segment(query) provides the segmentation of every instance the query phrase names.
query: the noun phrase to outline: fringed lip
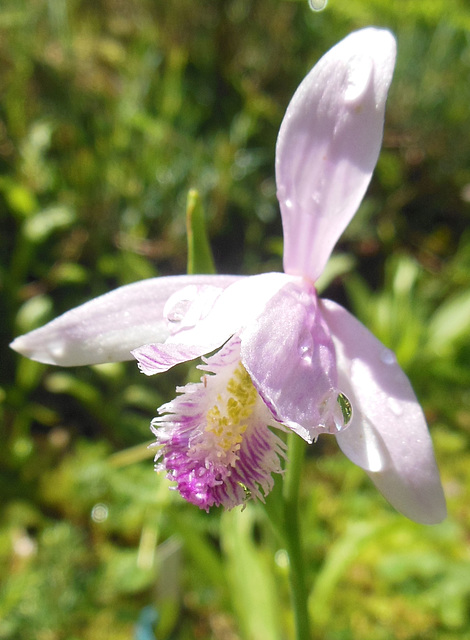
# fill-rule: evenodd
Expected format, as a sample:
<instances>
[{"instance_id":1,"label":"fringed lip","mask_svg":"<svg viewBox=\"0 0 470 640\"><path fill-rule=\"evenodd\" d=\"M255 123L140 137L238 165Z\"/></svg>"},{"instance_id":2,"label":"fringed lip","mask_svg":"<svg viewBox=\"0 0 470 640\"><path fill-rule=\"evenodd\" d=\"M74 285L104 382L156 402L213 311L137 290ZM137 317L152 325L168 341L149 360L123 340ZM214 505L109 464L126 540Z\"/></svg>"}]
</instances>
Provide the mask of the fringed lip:
<instances>
[{"instance_id":1,"label":"fringed lip","mask_svg":"<svg viewBox=\"0 0 470 640\"><path fill-rule=\"evenodd\" d=\"M281 461L285 458L286 445L269 425L283 429L282 425L277 425L266 406L258 394L240 360L240 339L234 336L219 352L208 358L199 368L205 371L200 383L191 383L179 389L180 393L173 401L162 406L159 411L159 416L152 421L152 429L160 446L157 456L157 469L166 471L169 479L175 482L175 487L186 500L206 510L213 506L223 506L226 510L244 504L247 499L257 499L263 501L273 486L272 473L283 473Z\"/></svg>"}]
</instances>

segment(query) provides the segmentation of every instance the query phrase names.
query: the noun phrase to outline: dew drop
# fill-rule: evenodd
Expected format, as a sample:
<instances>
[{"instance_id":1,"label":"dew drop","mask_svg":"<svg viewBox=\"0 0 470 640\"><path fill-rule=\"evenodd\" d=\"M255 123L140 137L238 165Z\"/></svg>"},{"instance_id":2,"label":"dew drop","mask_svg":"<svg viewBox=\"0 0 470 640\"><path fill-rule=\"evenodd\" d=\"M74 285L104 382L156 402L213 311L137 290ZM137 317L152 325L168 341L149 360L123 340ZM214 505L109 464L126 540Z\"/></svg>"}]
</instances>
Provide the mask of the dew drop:
<instances>
[{"instance_id":1,"label":"dew drop","mask_svg":"<svg viewBox=\"0 0 470 640\"><path fill-rule=\"evenodd\" d=\"M178 323L182 321L185 315L185 314L189 307L190 303L189 301L179 301L171 310L167 312L167 318L168 322L173 323Z\"/></svg>"},{"instance_id":2,"label":"dew drop","mask_svg":"<svg viewBox=\"0 0 470 640\"><path fill-rule=\"evenodd\" d=\"M389 408L397 417L401 416L403 412L402 408L398 402L398 401L391 397L387 399L387 404Z\"/></svg>"},{"instance_id":3,"label":"dew drop","mask_svg":"<svg viewBox=\"0 0 470 640\"><path fill-rule=\"evenodd\" d=\"M311 10L316 11L322 11L327 5L328 0L308 0L308 3Z\"/></svg>"},{"instance_id":4,"label":"dew drop","mask_svg":"<svg viewBox=\"0 0 470 640\"><path fill-rule=\"evenodd\" d=\"M61 340L56 341L58 342L53 342L49 347L49 351L52 356L56 359L62 358L65 352L65 345L63 341Z\"/></svg>"},{"instance_id":5,"label":"dew drop","mask_svg":"<svg viewBox=\"0 0 470 640\"><path fill-rule=\"evenodd\" d=\"M311 198L314 204L316 205L320 204L321 200L321 195L319 191L315 191L311 196Z\"/></svg>"},{"instance_id":6,"label":"dew drop","mask_svg":"<svg viewBox=\"0 0 470 640\"><path fill-rule=\"evenodd\" d=\"M312 357L314 348L312 336L306 333L299 342L298 350L301 360L308 364L312 363Z\"/></svg>"},{"instance_id":7,"label":"dew drop","mask_svg":"<svg viewBox=\"0 0 470 640\"><path fill-rule=\"evenodd\" d=\"M274 560L276 564L276 565L282 569L287 569L289 566L289 556L286 550L284 549L280 549L275 553Z\"/></svg>"},{"instance_id":8,"label":"dew drop","mask_svg":"<svg viewBox=\"0 0 470 640\"><path fill-rule=\"evenodd\" d=\"M293 208L293 204L291 200L290 199L286 199L284 202L285 205L287 209L291 209Z\"/></svg>"},{"instance_id":9,"label":"dew drop","mask_svg":"<svg viewBox=\"0 0 470 640\"><path fill-rule=\"evenodd\" d=\"M380 355L380 359L384 364L388 365L392 365L396 363L396 357L393 351L392 351L388 349L384 349L381 353Z\"/></svg>"},{"instance_id":10,"label":"dew drop","mask_svg":"<svg viewBox=\"0 0 470 640\"><path fill-rule=\"evenodd\" d=\"M336 435L347 428L352 420L353 412L352 404L349 399L344 393L331 389L320 404L319 408L320 418L319 424L316 430L315 437L322 433L327 433Z\"/></svg>"},{"instance_id":11,"label":"dew drop","mask_svg":"<svg viewBox=\"0 0 470 640\"><path fill-rule=\"evenodd\" d=\"M311 357L311 350L309 346L305 345L302 345L299 347L299 351L302 359L310 359Z\"/></svg>"},{"instance_id":12,"label":"dew drop","mask_svg":"<svg viewBox=\"0 0 470 640\"><path fill-rule=\"evenodd\" d=\"M167 301L164 308L163 313L164 316L169 323L174 325L180 323L184 320L187 313L197 293L197 288L193 286L188 286L174 293Z\"/></svg>"},{"instance_id":13,"label":"dew drop","mask_svg":"<svg viewBox=\"0 0 470 640\"><path fill-rule=\"evenodd\" d=\"M108 509L107 505L102 503L98 503L93 506L91 513L91 517L93 521L97 523L101 523L105 521L108 517Z\"/></svg>"},{"instance_id":14,"label":"dew drop","mask_svg":"<svg viewBox=\"0 0 470 640\"><path fill-rule=\"evenodd\" d=\"M343 428L347 426L352 419L353 411L352 405L346 395L340 392L337 397L337 402L341 410L342 415L343 419Z\"/></svg>"},{"instance_id":15,"label":"dew drop","mask_svg":"<svg viewBox=\"0 0 470 640\"><path fill-rule=\"evenodd\" d=\"M373 64L371 59L369 56L357 55L350 60L349 67L349 72L346 86L344 94L344 99L346 103L353 105L359 101L367 91L373 71Z\"/></svg>"}]
</instances>

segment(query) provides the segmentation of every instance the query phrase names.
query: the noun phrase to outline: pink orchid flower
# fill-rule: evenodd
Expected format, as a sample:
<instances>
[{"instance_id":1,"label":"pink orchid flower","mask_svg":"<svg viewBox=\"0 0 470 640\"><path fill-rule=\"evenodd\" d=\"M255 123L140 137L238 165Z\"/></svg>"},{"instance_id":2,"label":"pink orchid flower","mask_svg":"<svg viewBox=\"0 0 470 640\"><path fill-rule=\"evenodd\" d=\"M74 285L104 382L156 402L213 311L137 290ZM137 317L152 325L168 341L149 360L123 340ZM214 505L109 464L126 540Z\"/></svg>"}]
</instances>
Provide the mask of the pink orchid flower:
<instances>
[{"instance_id":1,"label":"pink orchid flower","mask_svg":"<svg viewBox=\"0 0 470 640\"><path fill-rule=\"evenodd\" d=\"M163 372L175 365L217 351L203 361L201 382L179 388L177 398L160 409L152 424L159 448L157 469L165 469L184 498L206 510L214 504L230 508L251 497L263 500L273 485L272 473L281 473L286 447L279 431L290 429L310 443L323 433L333 434L344 453L367 472L376 486L395 508L416 522L435 523L446 517L445 501L424 415L408 380L391 352L339 304L318 298L315 285L338 238L358 208L369 183L381 146L386 98L394 68L396 41L388 31L369 28L350 34L323 57L302 82L289 105L280 129L276 150L276 178L284 232L284 272L249 276L200 275L161 277L125 286L71 310L47 325L13 341L12 348L39 362L68 366L137 359L140 369L147 375Z\"/></svg>"}]
</instances>

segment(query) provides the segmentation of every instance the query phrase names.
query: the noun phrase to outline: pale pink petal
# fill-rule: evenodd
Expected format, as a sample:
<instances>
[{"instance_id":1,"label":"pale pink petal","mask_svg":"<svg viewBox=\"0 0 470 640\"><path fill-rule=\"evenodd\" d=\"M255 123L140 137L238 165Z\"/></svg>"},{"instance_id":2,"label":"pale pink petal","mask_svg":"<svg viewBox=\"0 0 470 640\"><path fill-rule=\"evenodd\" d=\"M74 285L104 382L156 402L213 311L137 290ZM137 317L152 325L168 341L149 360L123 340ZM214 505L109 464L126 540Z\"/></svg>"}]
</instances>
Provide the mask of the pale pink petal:
<instances>
[{"instance_id":1,"label":"pale pink petal","mask_svg":"<svg viewBox=\"0 0 470 640\"><path fill-rule=\"evenodd\" d=\"M210 352L219 347L242 328L261 314L268 301L285 283L294 279L282 273L269 273L241 278L228 287L213 301L209 313L201 314L200 302L197 297L186 307L180 317L180 322L164 344L154 343L141 346L133 351L134 357L138 360L140 369L147 375L160 373L181 362L193 359ZM174 300L175 308L179 308L180 301L178 293Z\"/></svg>"},{"instance_id":2,"label":"pale pink petal","mask_svg":"<svg viewBox=\"0 0 470 640\"><path fill-rule=\"evenodd\" d=\"M166 343L150 343L133 350L132 354L138 362L138 366L141 372L149 376L164 372L176 365L199 357L208 352L206 345L190 345Z\"/></svg>"},{"instance_id":3,"label":"pale pink petal","mask_svg":"<svg viewBox=\"0 0 470 640\"><path fill-rule=\"evenodd\" d=\"M241 350L242 361L259 393L278 421L283 423L310 442L321 433L335 431L343 426L334 424L336 401L338 397L334 348L326 326L318 309L318 301L314 287L300 281L287 283L267 304L262 314L241 332L242 345Z\"/></svg>"},{"instance_id":4,"label":"pale pink petal","mask_svg":"<svg viewBox=\"0 0 470 640\"><path fill-rule=\"evenodd\" d=\"M170 329L170 335L185 329L194 327L199 322L208 315L218 297L222 294L223 288L212 285L204 284L192 284L179 289L169 297L165 304L163 311L163 315L167 321Z\"/></svg>"},{"instance_id":5,"label":"pale pink petal","mask_svg":"<svg viewBox=\"0 0 470 640\"><path fill-rule=\"evenodd\" d=\"M409 518L418 522L430 524L440 522L446 515L445 500L433 451L432 443L423 413L408 379L396 361L394 354L383 345L357 320L342 307L331 301L323 300L321 304L323 314L332 335L337 354L338 382L340 389L348 396L353 408L353 416L350 426L336 436L340 447L352 461L366 470L377 487L393 506Z\"/></svg>"},{"instance_id":6,"label":"pale pink petal","mask_svg":"<svg viewBox=\"0 0 470 640\"><path fill-rule=\"evenodd\" d=\"M170 333L171 325L163 315L163 311L168 298L179 290L191 285L202 287L217 287L219 292L237 280L237 276L221 276L199 275L197 276L173 276L149 279L121 287L111 292L94 299L66 313L40 328L15 339L10 346L23 355L40 362L65 366L71 366L128 360L132 360L131 350L143 344L153 341L164 341Z\"/></svg>"},{"instance_id":7,"label":"pale pink petal","mask_svg":"<svg viewBox=\"0 0 470 640\"><path fill-rule=\"evenodd\" d=\"M284 231L284 268L286 273L307 276L315 281L321 273L336 242L357 209L365 193L378 157L382 140L385 104L394 66L396 44L390 32L372 27L351 34L326 53L299 86L288 108L280 129L276 151L276 178Z\"/></svg>"}]
</instances>

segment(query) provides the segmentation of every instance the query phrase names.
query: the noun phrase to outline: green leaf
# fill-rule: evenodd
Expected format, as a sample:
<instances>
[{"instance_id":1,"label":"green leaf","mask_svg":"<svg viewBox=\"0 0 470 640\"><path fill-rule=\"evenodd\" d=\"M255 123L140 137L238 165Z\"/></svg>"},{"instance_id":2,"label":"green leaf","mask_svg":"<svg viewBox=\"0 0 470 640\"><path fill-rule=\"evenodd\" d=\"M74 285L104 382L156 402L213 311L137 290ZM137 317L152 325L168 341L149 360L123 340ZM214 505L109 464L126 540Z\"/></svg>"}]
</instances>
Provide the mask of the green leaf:
<instances>
[{"instance_id":1,"label":"green leaf","mask_svg":"<svg viewBox=\"0 0 470 640\"><path fill-rule=\"evenodd\" d=\"M314 586L309 599L309 609L315 628L320 629L326 628L334 610L335 592L339 582L364 545L377 534L380 529L384 527L381 523L369 522L356 522L349 525L343 536L339 537L331 546L323 565L317 575Z\"/></svg>"},{"instance_id":2,"label":"green leaf","mask_svg":"<svg viewBox=\"0 0 470 640\"><path fill-rule=\"evenodd\" d=\"M212 254L208 239L205 223L203 209L198 191L191 189L188 194L186 214L188 252L188 259L187 270L188 274L214 274L216 271Z\"/></svg>"},{"instance_id":3,"label":"green leaf","mask_svg":"<svg viewBox=\"0 0 470 640\"><path fill-rule=\"evenodd\" d=\"M470 333L469 323L470 309L470 291L465 291L444 301L432 317L429 324L429 336L430 344L436 352L441 355L449 353L456 345L469 339Z\"/></svg>"},{"instance_id":4,"label":"green leaf","mask_svg":"<svg viewBox=\"0 0 470 640\"><path fill-rule=\"evenodd\" d=\"M76 219L74 210L68 206L60 205L52 206L37 213L26 221L24 227L24 235L29 241L35 244L39 244L47 239L53 233L58 230L64 229L71 226Z\"/></svg>"},{"instance_id":5,"label":"green leaf","mask_svg":"<svg viewBox=\"0 0 470 640\"><path fill-rule=\"evenodd\" d=\"M221 520L221 539L226 558L227 575L231 588L231 594L242 637L248 640L279 640L281 636L281 626L279 618L280 605L276 596L276 587L271 554L255 543L254 537L255 511L250 504L242 511L237 509L223 513Z\"/></svg>"}]
</instances>

